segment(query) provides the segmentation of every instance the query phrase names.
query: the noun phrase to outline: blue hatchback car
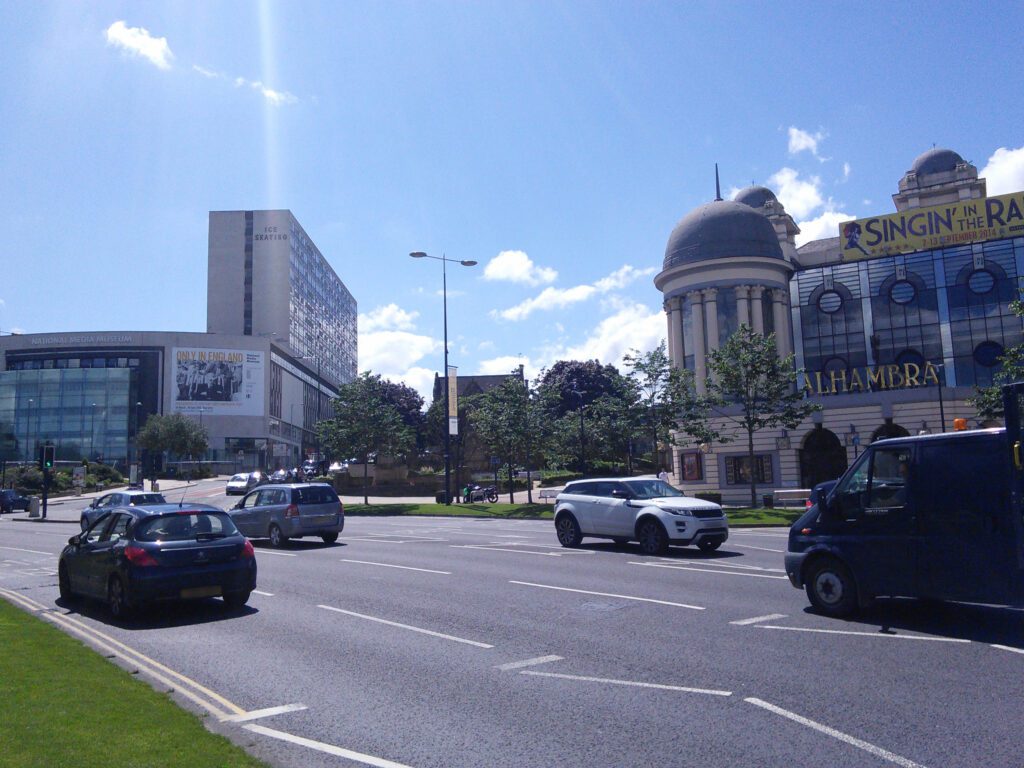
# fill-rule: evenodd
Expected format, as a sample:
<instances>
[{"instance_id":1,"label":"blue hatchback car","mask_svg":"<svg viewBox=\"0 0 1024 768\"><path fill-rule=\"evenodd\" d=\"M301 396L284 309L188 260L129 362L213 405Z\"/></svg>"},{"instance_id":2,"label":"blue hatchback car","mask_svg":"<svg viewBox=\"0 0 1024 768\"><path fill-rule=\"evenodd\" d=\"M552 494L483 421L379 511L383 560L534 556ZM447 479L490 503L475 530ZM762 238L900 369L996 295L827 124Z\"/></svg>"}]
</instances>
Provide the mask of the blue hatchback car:
<instances>
[{"instance_id":1,"label":"blue hatchback car","mask_svg":"<svg viewBox=\"0 0 1024 768\"><path fill-rule=\"evenodd\" d=\"M239 607L245 604L256 585L257 566L253 545L238 530L227 513L217 507L199 504L160 504L156 505L114 508L102 515L82 533L72 537L61 553L58 568L60 597L67 600L79 595L104 600L111 614L117 618L144 604L157 601L197 599L220 596L229 607Z\"/></svg>"}]
</instances>

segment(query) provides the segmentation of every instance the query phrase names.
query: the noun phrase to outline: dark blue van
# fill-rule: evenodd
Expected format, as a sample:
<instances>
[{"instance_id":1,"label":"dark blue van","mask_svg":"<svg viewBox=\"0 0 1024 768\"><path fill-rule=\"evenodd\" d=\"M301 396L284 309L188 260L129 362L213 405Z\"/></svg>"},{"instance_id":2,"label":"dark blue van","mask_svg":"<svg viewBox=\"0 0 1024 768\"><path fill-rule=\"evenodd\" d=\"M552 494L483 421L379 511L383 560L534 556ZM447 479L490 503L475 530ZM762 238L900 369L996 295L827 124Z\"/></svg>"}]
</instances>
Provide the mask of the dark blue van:
<instances>
[{"instance_id":1,"label":"dark blue van","mask_svg":"<svg viewBox=\"0 0 1024 768\"><path fill-rule=\"evenodd\" d=\"M1021 446L1021 401L1024 385L1010 385L1006 399L1007 427L882 440L872 444L839 480L821 502L811 508L791 527L785 568L793 587L804 588L815 609L830 616L849 616L878 596L903 596L1009 605L1024 605L1024 523L1023 519L1024 461Z\"/></svg>"}]
</instances>

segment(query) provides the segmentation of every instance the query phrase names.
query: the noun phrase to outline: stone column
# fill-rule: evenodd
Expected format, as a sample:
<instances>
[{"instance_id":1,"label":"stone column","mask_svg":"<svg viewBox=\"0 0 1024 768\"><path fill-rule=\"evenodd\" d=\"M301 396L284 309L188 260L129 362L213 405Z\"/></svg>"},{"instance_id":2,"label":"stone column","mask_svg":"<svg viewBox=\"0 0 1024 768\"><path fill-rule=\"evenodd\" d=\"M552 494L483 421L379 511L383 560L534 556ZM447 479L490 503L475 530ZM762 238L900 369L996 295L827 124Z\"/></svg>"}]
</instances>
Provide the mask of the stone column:
<instances>
[{"instance_id":1,"label":"stone column","mask_svg":"<svg viewBox=\"0 0 1024 768\"><path fill-rule=\"evenodd\" d=\"M751 290L751 301L752 327L755 332L760 334L764 334L764 328L762 302L763 286L753 286Z\"/></svg>"},{"instance_id":2,"label":"stone column","mask_svg":"<svg viewBox=\"0 0 1024 768\"><path fill-rule=\"evenodd\" d=\"M749 295L750 287L745 285L735 287L737 307L738 325L750 325L749 312Z\"/></svg>"},{"instance_id":3,"label":"stone column","mask_svg":"<svg viewBox=\"0 0 1024 768\"><path fill-rule=\"evenodd\" d=\"M673 366L680 369L685 368L685 354L682 315L682 297L677 296L670 299L668 303L670 331L669 344L669 355Z\"/></svg>"},{"instance_id":4,"label":"stone column","mask_svg":"<svg viewBox=\"0 0 1024 768\"><path fill-rule=\"evenodd\" d=\"M704 312L702 304L701 291L691 291L686 296L690 303L692 316L692 328L694 347L694 372L697 392L702 394L706 391L705 382L707 374L706 369L704 331Z\"/></svg>"},{"instance_id":5,"label":"stone column","mask_svg":"<svg viewBox=\"0 0 1024 768\"><path fill-rule=\"evenodd\" d=\"M707 351L716 350L719 348L719 330L717 312L717 289L713 288L703 289L705 314L707 333Z\"/></svg>"},{"instance_id":6,"label":"stone column","mask_svg":"<svg viewBox=\"0 0 1024 768\"><path fill-rule=\"evenodd\" d=\"M772 301L773 318L775 329L777 348L780 357L785 357L792 353L792 344L788 310L787 291L780 289L773 289L771 293Z\"/></svg>"}]
</instances>

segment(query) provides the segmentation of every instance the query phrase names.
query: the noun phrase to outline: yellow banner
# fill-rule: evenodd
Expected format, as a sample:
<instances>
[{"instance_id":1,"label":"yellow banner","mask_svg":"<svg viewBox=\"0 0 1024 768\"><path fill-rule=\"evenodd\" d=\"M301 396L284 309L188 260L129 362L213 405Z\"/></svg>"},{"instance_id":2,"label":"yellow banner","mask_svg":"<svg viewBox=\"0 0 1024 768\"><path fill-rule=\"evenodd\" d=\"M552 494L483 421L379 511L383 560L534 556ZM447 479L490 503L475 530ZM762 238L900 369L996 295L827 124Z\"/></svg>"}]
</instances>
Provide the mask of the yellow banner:
<instances>
[{"instance_id":1,"label":"yellow banner","mask_svg":"<svg viewBox=\"0 0 1024 768\"><path fill-rule=\"evenodd\" d=\"M969 243L1024 235L1024 191L995 197L981 198L909 210L898 213L846 222L839 224L841 255L844 261L853 261L862 259L959 245Z\"/></svg>"}]
</instances>

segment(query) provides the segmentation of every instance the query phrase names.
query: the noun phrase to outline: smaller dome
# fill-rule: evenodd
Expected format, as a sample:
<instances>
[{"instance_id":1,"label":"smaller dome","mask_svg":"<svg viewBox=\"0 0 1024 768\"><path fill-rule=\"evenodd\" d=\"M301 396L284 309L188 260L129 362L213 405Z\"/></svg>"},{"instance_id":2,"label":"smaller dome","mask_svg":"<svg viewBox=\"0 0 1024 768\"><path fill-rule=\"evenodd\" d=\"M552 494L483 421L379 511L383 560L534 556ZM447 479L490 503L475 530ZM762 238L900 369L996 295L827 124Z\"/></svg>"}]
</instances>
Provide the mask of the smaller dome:
<instances>
[{"instance_id":1,"label":"smaller dome","mask_svg":"<svg viewBox=\"0 0 1024 768\"><path fill-rule=\"evenodd\" d=\"M963 158L957 153L951 150L942 148L934 148L923 153L914 160L911 170L920 176L955 171L957 165L964 162Z\"/></svg>"},{"instance_id":2,"label":"smaller dome","mask_svg":"<svg viewBox=\"0 0 1024 768\"><path fill-rule=\"evenodd\" d=\"M734 202L742 203L756 209L763 208L768 201L777 202L777 197L768 187L756 186L751 186L739 191L733 198Z\"/></svg>"}]
</instances>

